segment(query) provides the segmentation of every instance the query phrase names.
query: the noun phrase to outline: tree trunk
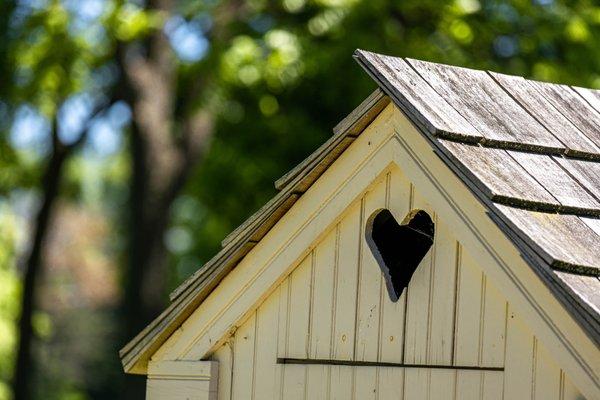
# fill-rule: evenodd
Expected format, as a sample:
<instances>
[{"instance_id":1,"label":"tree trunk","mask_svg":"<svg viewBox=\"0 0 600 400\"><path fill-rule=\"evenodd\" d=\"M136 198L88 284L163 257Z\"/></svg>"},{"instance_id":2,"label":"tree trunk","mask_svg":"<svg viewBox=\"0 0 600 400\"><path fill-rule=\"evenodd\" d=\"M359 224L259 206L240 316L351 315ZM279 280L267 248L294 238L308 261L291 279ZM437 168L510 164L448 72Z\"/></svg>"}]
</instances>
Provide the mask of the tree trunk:
<instances>
[{"instance_id":1,"label":"tree trunk","mask_svg":"<svg viewBox=\"0 0 600 400\"><path fill-rule=\"evenodd\" d=\"M32 324L32 317L36 300L36 287L43 263L42 257L53 208L59 193L60 181L64 164L70 152L68 148L55 141L54 148L44 174L42 185L43 196L42 203L35 220L34 233L30 251L25 264L24 278L21 299L21 313L18 327L19 340L13 384L13 390L14 400L26 400L31 398L31 381L32 371L35 364L32 359L31 348L34 334Z\"/></svg>"},{"instance_id":2,"label":"tree trunk","mask_svg":"<svg viewBox=\"0 0 600 400\"><path fill-rule=\"evenodd\" d=\"M132 163L129 198L128 257L124 278L124 292L122 308L124 343L130 340L161 312L166 303L168 283L168 252L162 239L168 227L170 209L185 183L194 165L198 163L207 147L212 134L212 120L209 114L201 110L190 111L187 115L176 118L177 89L177 67L171 47L165 34L160 30L149 37L145 43L147 49L143 52L127 52L123 46L116 51L122 73L124 97L133 110L129 144ZM138 377L128 376L122 398L126 399L143 398L144 380ZM155 0L148 3L149 7L159 9L168 16L175 4L171 0Z\"/></svg>"}]
</instances>

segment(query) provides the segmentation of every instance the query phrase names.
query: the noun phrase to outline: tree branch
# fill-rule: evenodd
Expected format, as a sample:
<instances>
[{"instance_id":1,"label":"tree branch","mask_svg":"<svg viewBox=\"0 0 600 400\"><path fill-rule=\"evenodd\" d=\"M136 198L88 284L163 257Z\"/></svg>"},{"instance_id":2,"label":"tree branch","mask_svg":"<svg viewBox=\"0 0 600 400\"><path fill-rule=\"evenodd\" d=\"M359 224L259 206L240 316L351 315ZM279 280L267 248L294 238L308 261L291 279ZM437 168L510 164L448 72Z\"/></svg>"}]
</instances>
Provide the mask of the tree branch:
<instances>
[{"instance_id":1,"label":"tree branch","mask_svg":"<svg viewBox=\"0 0 600 400\"><path fill-rule=\"evenodd\" d=\"M25 400L31 398L30 381L34 364L32 360L31 347L34 335L32 323L32 316L35 309L38 279L43 269L43 263L42 258L55 205L59 195L60 183L65 163L78 146L84 141L88 134L91 119L100 113L106 107L100 107L92 114L83 133L77 141L69 145L64 145L60 140L58 134L58 123L56 115L52 121L51 139L52 143L52 151L41 182L42 196L41 206L36 216L33 231L33 237L30 251L24 263L24 271L23 288L21 298L21 313L18 325L19 329L19 341L13 383L13 394L15 400Z\"/></svg>"}]
</instances>

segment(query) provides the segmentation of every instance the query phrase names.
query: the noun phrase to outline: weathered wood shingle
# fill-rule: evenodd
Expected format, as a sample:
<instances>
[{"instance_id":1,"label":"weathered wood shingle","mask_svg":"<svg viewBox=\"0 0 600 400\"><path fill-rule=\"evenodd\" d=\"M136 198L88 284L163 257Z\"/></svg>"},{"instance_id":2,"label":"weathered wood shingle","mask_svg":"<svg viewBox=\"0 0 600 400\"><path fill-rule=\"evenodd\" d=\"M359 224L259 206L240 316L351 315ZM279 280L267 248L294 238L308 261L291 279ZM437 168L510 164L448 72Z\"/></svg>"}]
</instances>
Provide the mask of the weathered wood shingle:
<instances>
[{"instance_id":1,"label":"weathered wood shingle","mask_svg":"<svg viewBox=\"0 0 600 400\"><path fill-rule=\"evenodd\" d=\"M543 149L550 152L559 152L564 145L517 103L485 72L415 60L407 60L424 80L438 93L451 104L454 109L469 121L488 142L529 150L534 148Z\"/></svg>"}]
</instances>

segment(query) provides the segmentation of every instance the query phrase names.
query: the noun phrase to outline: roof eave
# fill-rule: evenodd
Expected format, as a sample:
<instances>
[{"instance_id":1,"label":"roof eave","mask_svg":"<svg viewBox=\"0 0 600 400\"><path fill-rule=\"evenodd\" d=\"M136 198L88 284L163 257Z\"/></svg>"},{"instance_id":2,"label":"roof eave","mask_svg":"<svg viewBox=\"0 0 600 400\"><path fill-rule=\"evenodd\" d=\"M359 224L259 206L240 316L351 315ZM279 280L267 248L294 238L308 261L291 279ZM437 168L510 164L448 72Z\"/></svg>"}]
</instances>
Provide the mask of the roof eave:
<instances>
[{"instance_id":1,"label":"roof eave","mask_svg":"<svg viewBox=\"0 0 600 400\"><path fill-rule=\"evenodd\" d=\"M379 114L391 102L382 90L378 88L334 128L332 137L308 157L275 183L276 188L281 191L273 199L249 218L223 240L223 248L219 253L175 290L170 297L172 302L166 310L162 313L120 350L119 354L125 372L132 374L146 374L149 359L168 338L214 289L223 278L255 245L293 204L319 177L351 143Z\"/></svg>"}]
</instances>

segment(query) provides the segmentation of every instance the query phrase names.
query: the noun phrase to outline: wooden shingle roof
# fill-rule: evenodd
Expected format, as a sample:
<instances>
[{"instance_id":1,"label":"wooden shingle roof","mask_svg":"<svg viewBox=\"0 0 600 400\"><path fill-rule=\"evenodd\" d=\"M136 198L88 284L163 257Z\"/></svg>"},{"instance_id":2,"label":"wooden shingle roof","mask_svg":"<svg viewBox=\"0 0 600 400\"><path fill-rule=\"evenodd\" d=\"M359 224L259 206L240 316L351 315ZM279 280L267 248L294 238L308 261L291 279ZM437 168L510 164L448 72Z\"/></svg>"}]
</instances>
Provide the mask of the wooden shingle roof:
<instances>
[{"instance_id":1,"label":"wooden shingle roof","mask_svg":"<svg viewBox=\"0 0 600 400\"><path fill-rule=\"evenodd\" d=\"M555 292L565 291L560 295L598 342L600 320L600 91L528 80L524 78L409 59L390 57L359 50L354 54L357 61L431 142L436 152L446 163L471 189L488 208L491 217L517 245L523 254Z\"/></svg>"},{"instance_id":2,"label":"wooden shingle roof","mask_svg":"<svg viewBox=\"0 0 600 400\"><path fill-rule=\"evenodd\" d=\"M144 362L190 314L351 143L391 100L399 107L430 142L434 150L463 181L487 208L490 216L522 252L523 256L592 337L600 344L600 91L531 81L524 78L406 59L384 56L359 50L355 54L356 59L380 87L334 129L334 135L310 156L276 182L277 195L222 241L223 249L171 294L171 304L165 311L120 351L125 371L142 372L135 367Z\"/></svg>"}]
</instances>

